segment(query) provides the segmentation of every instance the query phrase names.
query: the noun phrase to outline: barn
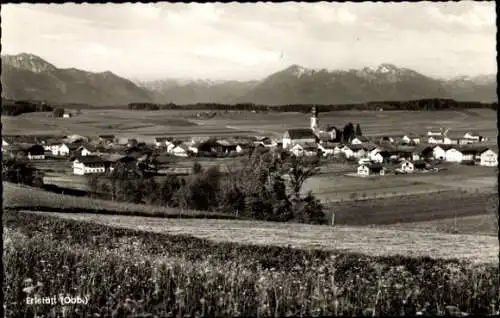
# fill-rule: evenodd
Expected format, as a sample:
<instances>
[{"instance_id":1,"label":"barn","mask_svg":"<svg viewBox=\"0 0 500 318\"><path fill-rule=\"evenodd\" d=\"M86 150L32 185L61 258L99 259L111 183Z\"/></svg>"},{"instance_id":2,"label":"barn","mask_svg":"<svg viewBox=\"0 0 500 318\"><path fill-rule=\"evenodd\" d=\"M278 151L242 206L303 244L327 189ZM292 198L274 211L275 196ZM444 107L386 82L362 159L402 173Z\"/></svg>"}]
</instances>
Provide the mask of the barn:
<instances>
[{"instance_id":1,"label":"barn","mask_svg":"<svg viewBox=\"0 0 500 318\"><path fill-rule=\"evenodd\" d=\"M105 173L105 163L103 159L97 156L86 156L84 157L78 157L73 160L73 173L76 175L83 175L92 174Z\"/></svg>"},{"instance_id":2,"label":"barn","mask_svg":"<svg viewBox=\"0 0 500 318\"><path fill-rule=\"evenodd\" d=\"M363 164L359 166L357 170L357 174L361 176L380 175L384 175L385 173L384 167L380 164Z\"/></svg>"}]
</instances>

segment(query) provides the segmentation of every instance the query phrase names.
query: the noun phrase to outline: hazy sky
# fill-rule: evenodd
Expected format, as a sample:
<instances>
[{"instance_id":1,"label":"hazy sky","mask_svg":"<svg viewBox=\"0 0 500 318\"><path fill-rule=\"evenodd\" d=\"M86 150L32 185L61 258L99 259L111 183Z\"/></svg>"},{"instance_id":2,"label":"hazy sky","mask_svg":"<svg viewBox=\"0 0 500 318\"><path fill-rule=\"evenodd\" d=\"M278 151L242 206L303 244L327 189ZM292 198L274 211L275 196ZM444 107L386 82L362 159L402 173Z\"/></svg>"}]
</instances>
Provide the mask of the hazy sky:
<instances>
[{"instance_id":1,"label":"hazy sky","mask_svg":"<svg viewBox=\"0 0 500 318\"><path fill-rule=\"evenodd\" d=\"M358 68L388 63L411 68L428 75L444 77L488 73L496 73L496 23L495 2L478 2L465 1L434 3L427 2L409 3L319 3L199 4L165 3L143 4L14 4L2 5L2 54L32 53L40 56L58 67L74 67L91 71L111 71L119 75L137 79L177 78L248 79L259 79L292 64L313 68L340 69Z\"/></svg>"}]
</instances>

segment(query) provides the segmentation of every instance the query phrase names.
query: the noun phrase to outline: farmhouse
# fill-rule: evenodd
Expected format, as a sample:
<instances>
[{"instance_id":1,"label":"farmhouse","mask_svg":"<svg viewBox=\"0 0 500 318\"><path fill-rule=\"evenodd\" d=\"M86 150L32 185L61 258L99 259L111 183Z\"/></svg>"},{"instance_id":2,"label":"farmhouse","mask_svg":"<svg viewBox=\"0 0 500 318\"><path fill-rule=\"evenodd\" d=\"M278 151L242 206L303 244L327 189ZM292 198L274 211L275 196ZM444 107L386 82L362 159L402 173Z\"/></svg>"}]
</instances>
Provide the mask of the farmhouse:
<instances>
[{"instance_id":1,"label":"farmhouse","mask_svg":"<svg viewBox=\"0 0 500 318\"><path fill-rule=\"evenodd\" d=\"M407 160L403 160L401 163L401 165L400 170L405 173L413 173L415 169L415 167L413 163Z\"/></svg>"},{"instance_id":2,"label":"farmhouse","mask_svg":"<svg viewBox=\"0 0 500 318\"><path fill-rule=\"evenodd\" d=\"M443 132L442 129L437 130L433 129L435 130L430 130L427 132L427 136L430 137L432 136L437 137L441 137L443 136Z\"/></svg>"},{"instance_id":3,"label":"farmhouse","mask_svg":"<svg viewBox=\"0 0 500 318\"><path fill-rule=\"evenodd\" d=\"M38 145L31 145L33 146L29 146L25 151L26 154L28 159L31 160L41 160L45 159L45 151L43 147L44 146Z\"/></svg>"},{"instance_id":4,"label":"farmhouse","mask_svg":"<svg viewBox=\"0 0 500 318\"><path fill-rule=\"evenodd\" d=\"M84 157L77 157L73 162L73 173L76 175L85 175L90 174L105 173L105 163L103 159L97 156L86 156Z\"/></svg>"},{"instance_id":5,"label":"farmhouse","mask_svg":"<svg viewBox=\"0 0 500 318\"><path fill-rule=\"evenodd\" d=\"M189 151L188 146L187 146L183 144L180 144L171 149L171 153L176 156L183 157L188 157L189 153Z\"/></svg>"},{"instance_id":6,"label":"farmhouse","mask_svg":"<svg viewBox=\"0 0 500 318\"><path fill-rule=\"evenodd\" d=\"M357 174L361 176L380 175L384 175L385 171L382 165L380 164L363 164L359 166L357 170Z\"/></svg>"},{"instance_id":7,"label":"farmhouse","mask_svg":"<svg viewBox=\"0 0 500 318\"><path fill-rule=\"evenodd\" d=\"M411 144L420 144L421 140L419 136L415 134L412 133L404 135L401 139L401 143L404 144L408 145Z\"/></svg>"},{"instance_id":8,"label":"farmhouse","mask_svg":"<svg viewBox=\"0 0 500 318\"><path fill-rule=\"evenodd\" d=\"M437 160L445 160L446 158L446 151L452 148L452 146L450 145L438 145L434 147L433 148L433 158Z\"/></svg>"},{"instance_id":9,"label":"farmhouse","mask_svg":"<svg viewBox=\"0 0 500 318\"><path fill-rule=\"evenodd\" d=\"M72 117L71 113L64 113L62 117L64 118L68 118Z\"/></svg>"},{"instance_id":10,"label":"farmhouse","mask_svg":"<svg viewBox=\"0 0 500 318\"><path fill-rule=\"evenodd\" d=\"M443 144L444 142L444 137L442 136L429 136L427 139L427 143L432 144Z\"/></svg>"},{"instance_id":11,"label":"farmhouse","mask_svg":"<svg viewBox=\"0 0 500 318\"><path fill-rule=\"evenodd\" d=\"M480 161L480 166L497 167L498 165L498 157L497 153L496 153L490 149L485 149L481 151L480 151L479 155Z\"/></svg>"},{"instance_id":12,"label":"farmhouse","mask_svg":"<svg viewBox=\"0 0 500 318\"><path fill-rule=\"evenodd\" d=\"M481 136L476 132L475 131L471 131L464 134L463 139L468 140L470 140L476 142L482 142L487 140L485 137Z\"/></svg>"},{"instance_id":13,"label":"farmhouse","mask_svg":"<svg viewBox=\"0 0 500 318\"><path fill-rule=\"evenodd\" d=\"M77 148L76 151L80 156L87 156L96 154L98 152L96 148L92 146L87 144L88 145L82 145Z\"/></svg>"},{"instance_id":14,"label":"farmhouse","mask_svg":"<svg viewBox=\"0 0 500 318\"><path fill-rule=\"evenodd\" d=\"M289 129L284 133L283 140L283 147L284 149L288 149L292 147L296 144L315 143L317 138L312 129Z\"/></svg>"},{"instance_id":15,"label":"farmhouse","mask_svg":"<svg viewBox=\"0 0 500 318\"><path fill-rule=\"evenodd\" d=\"M290 152L296 156L314 156L318 154L318 148L316 144L312 143L307 143L303 144L295 144L290 150Z\"/></svg>"}]
</instances>

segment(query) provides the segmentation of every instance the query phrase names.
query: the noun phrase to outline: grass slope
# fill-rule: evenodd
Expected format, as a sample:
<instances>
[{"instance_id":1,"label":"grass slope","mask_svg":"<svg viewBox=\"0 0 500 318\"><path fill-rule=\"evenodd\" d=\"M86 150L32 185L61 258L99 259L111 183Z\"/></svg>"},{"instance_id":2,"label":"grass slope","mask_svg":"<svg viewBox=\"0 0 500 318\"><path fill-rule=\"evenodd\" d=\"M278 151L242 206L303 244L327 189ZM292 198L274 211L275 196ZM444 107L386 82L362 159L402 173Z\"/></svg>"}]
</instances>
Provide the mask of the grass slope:
<instances>
[{"instance_id":1,"label":"grass slope","mask_svg":"<svg viewBox=\"0 0 500 318\"><path fill-rule=\"evenodd\" d=\"M65 195L48 192L40 189L26 187L4 182L2 182L3 188L3 209L28 209L38 211L51 211L81 213L82 212L108 214L133 215L140 215L150 217L215 218L221 218L230 219L235 217L229 215L205 211L200 211L186 210L156 206L118 202Z\"/></svg>"},{"instance_id":2,"label":"grass slope","mask_svg":"<svg viewBox=\"0 0 500 318\"><path fill-rule=\"evenodd\" d=\"M432 315L445 313L445 306L453 303L458 311L482 315L498 312L496 304L498 275L496 266L474 264L452 260L435 260L428 258L384 257L372 257L347 253L292 249L284 247L239 245L231 243L219 243L184 235L171 235L119 228L62 219L40 214L7 212L4 216L5 309L8 317L32 315L107 317L151 317L250 316L254 317L313 316L387 316L414 315L419 311ZM89 302L85 305L26 305L26 296L64 295L80 296Z\"/></svg>"},{"instance_id":3,"label":"grass slope","mask_svg":"<svg viewBox=\"0 0 500 318\"><path fill-rule=\"evenodd\" d=\"M188 235L221 243L228 242L244 244L260 245L285 246L302 249L311 249L332 250L355 253L360 253L373 256L402 255L407 256L427 256L432 258L455 259L453 258L467 259L484 263L496 261L498 248L496 239L490 236L470 235L457 235L438 233L430 233L377 229L366 227L340 227L319 226L300 224L263 222L238 220L157 219L131 216L49 213L60 218L88 222L121 228L138 230L156 233Z\"/></svg>"}]
</instances>

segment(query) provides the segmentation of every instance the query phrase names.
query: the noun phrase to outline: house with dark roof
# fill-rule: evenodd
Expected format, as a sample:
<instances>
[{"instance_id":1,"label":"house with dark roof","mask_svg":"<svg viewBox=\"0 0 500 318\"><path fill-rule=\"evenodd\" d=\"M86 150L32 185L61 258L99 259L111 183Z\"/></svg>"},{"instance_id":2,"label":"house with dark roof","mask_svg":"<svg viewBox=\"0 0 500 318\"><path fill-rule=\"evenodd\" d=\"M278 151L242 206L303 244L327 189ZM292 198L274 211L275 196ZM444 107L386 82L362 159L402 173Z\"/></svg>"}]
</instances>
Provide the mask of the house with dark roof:
<instances>
[{"instance_id":1,"label":"house with dark roof","mask_svg":"<svg viewBox=\"0 0 500 318\"><path fill-rule=\"evenodd\" d=\"M380 164L361 164L357 169L357 174L364 177L372 175L384 175L385 171L384 167Z\"/></svg>"},{"instance_id":2,"label":"house with dark roof","mask_svg":"<svg viewBox=\"0 0 500 318\"><path fill-rule=\"evenodd\" d=\"M309 129L290 129L285 132L283 136L283 149L288 149L292 147L296 144L313 143L317 142L317 137L314 133L313 130L308 128Z\"/></svg>"}]
</instances>

